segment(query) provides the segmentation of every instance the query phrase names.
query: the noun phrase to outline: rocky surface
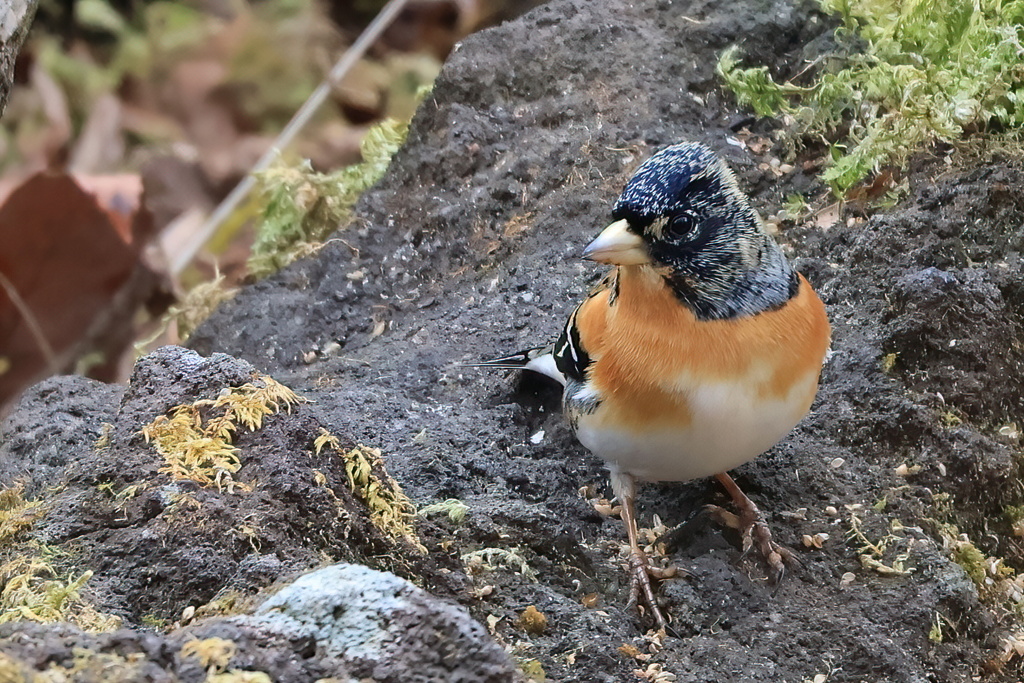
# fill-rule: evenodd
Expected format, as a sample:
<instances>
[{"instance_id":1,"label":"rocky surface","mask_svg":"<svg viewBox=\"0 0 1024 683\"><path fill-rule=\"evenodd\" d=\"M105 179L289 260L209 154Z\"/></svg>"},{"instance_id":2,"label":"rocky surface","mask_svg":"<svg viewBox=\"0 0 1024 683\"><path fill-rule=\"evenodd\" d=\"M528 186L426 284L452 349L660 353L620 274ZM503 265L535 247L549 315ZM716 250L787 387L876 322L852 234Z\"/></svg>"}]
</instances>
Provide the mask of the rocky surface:
<instances>
[{"instance_id":1,"label":"rocky surface","mask_svg":"<svg viewBox=\"0 0 1024 683\"><path fill-rule=\"evenodd\" d=\"M768 0L729 3L556 0L514 22L472 36L453 54L385 179L360 202L357 221L312 258L244 290L197 331L190 344L209 361L167 350L143 360L128 392L66 377L33 388L4 426L0 478L30 477L30 492L65 483L30 535L75 552L76 565L97 571L90 584L95 605L135 626L155 618L170 622L232 590L249 597L327 558L388 570L470 610L529 674L557 681L657 680L659 667L679 681L805 681L826 673L831 681L964 681L989 668L1009 627L1005 613L980 603L976 586L950 557L951 521L987 554L1024 566L1004 509L1022 502L1016 478L1020 450L1010 425L1022 409L1024 164L1002 159L950 167L923 156L908 170L911 194L898 208L863 219L846 213L837 224L788 227L778 236L827 304L834 328L833 353L812 412L785 441L735 475L767 515L778 540L797 549L801 563L778 588L767 584L757 561L741 558L734 536L706 528L670 557L687 575L660 585L673 633L656 645L644 636L649 625L628 607L620 522L600 515L579 489L608 492L602 465L577 444L559 417L557 389L536 378L488 374L459 364L538 344L555 335L580 296L602 276L600 269L579 259L580 249L608 222L610 205L633 169L657 147L684 139L703 140L727 159L758 206L772 214L786 195L817 187L801 167L779 178L771 169L769 147L756 154L736 137L769 135L773 125L738 112L713 75L718 52L739 41L753 62L776 64L782 78L800 69L804 46L826 43L829 27L808 5ZM157 473L160 461L136 432L180 400L215 396L225 382L247 381L254 367L312 399L239 438L243 465L233 478L253 486L251 492L186 491L202 505L184 512L166 501L183 486ZM347 487L344 466L312 445L321 426L345 441L381 448L387 470L419 506L457 497L469 507L465 519L422 517L416 528L427 554L377 531ZM679 523L723 496L709 481L645 486L639 500L641 522ZM116 490L145 481L143 491L126 503L96 488L109 481ZM113 423L107 451L94 449L104 421ZM546 616L545 628L521 617L530 605ZM988 680L1018 680L1015 662ZM801 542L819 532L829 534L819 550Z\"/></svg>"},{"instance_id":2,"label":"rocky surface","mask_svg":"<svg viewBox=\"0 0 1024 683\"><path fill-rule=\"evenodd\" d=\"M83 592L96 608L130 626L160 627L169 633L125 631L93 635L68 626L55 629L23 624L7 625L0 638L0 680L13 671L43 671L52 666L79 676L73 680L204 680L210 665L199 666L183 647L188 641L218 638L233 643L216 670L264 671L278 681L312 681L324 678L371 677L378 681L513 681L516 666L465 609L435 597L391 573L367 569L364 564L396 569L421 582L429 578L436 591L454 596L469 580L451 570L462 566L447 554L431 555L375 525L364 500L354 494L341 452L354 443L319 449L314 442L322 424L302 409L266 416L260 429L237 436L247 474L235 477L235 488L202 487L192 480L172 480L160 470L166 462L142 436L142 427L176 406L223 395L224 389L261 381L251 364L220 353L206 358L183 348L165 347L138 361L128 390L74 377L53 378L31 389L4 426L4 481L30 482L24 496L46 501L31 530L0 547L0 577L9 582L20 568L3 564L18 555L53 562L56 576L86 568L95 572ZM363 563L331 565L283 585L298 573L337 559ZM80 672L102 671L105 662L117 668L117 675ZM223 616L248 611L264 600L251 616ZM11 607L6 592L0 604L3 614ZM74 654L84 648L93 654L87 657Z\"/></svg>"}]
</instances>

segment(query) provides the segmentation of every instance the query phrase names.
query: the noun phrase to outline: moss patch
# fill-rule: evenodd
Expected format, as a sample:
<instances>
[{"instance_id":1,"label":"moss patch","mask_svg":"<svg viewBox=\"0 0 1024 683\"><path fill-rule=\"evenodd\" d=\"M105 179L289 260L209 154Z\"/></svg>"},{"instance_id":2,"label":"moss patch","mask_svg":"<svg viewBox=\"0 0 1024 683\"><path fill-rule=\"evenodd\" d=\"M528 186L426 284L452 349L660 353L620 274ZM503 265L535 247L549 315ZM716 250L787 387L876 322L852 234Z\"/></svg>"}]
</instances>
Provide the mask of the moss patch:
<instances>
[{"instance_id":1,"label":"moss patch","mask_svg":"<svg viewBox=\"0 0 1024 683\"><path fill-rule=\"evenodd\" d=\"M1024 124L1024 63L1019 59L1024 49L1024 3L1001 0L953 0L939 4L922 0L818 0L823 9L839 16L842 23L835 33L841 52L830 57L837 67L820 69L816 79L806 87L774 81L767 66L740 69L738 47L724 52L717 71L741 103L749 105L761 116L785 113L794 117L800 130L810 136L822 136L831 143L831 164L821 176L837 195L843 195L852 185L884 166L902 164L911 153L936 140L952 143L975 130L1017 128Z\"/></svg>"},{"instance_id":2,"label":"moss patch","mask_svg":"<svg viewBox=\"0 0 1024 683\"><path fill-rule=\"evenodd\" d=\"M74 624L83 630L97 632L116 630L121 626L121 618L99 612L80 596L80 591L93 575L92 571L83 572L78 576L70 575L65 579L57 577L55 569L41 557L18 557L0 567L0 580L4 588L0 592L0 623L26 620L42 623L65 621Z\"/></svg>"},{"instance_id":3,"label":"moss patch","mask_svg":"<svg viewBox=\"0 0 1024 683\"><path fill-rule=\"evenodd\" d=\"M360 196L383 176L392 157L404 142L408 131L408 124L388 119L372 127L361 142L362 162L330 173L317 173L307 161L297 166L279 166L269 169L258 176L259 185L265 204L263 216L249 262L250 273L258 278L265 277L297 259L314 252L321 242L351 219L353 207Z\"/></svg>"},{"instance_id":4,"label":"moss patch","mask_svg":"<svg viewBox=\"0 0 1024 683\"><path fill-rule=\"evenodd\" d=\"M0 490L0 547L13 539L33 524L43 513L42 502L38 500L28 501L23 496L24 484L18 484Z\"/></svg>"},{"instance_id":5,"label":"moss patch","mask_svg":"<svg viewBox=\"0 0 1024 683\"><path fill-rule=\"evenodd\" d=\"M234 489L247 490L247 486L234 481L232 477L241 466L239 449L231 442L240 426L252 431L260 429L264 417L279 412L282 408L289 411L293 405L305 400L268 376L259 376L252 383L225 389L216 400L202 399L170 409L170 416L160 416L141 430L146 441L153 443L165 460L165 465L159 470L177 479L191 480L205 487L213 486L231 493Z\"/></svg>"},{"instance_id":6,"label":"moss patch","mask_svg":"<svg viewBox=\"0 0 1024 683\"><path fill-rule=\"evenodd\" d=\"M347 450L341 448L340 441L326 430L321 428L319 436L313 442L318 456L326 446L337 452L344 462L348 488L369 510L371 520L376 527L392 538L402 538L422 552L427 552L417 537L414 527L416 511L414 504L404 493L399 485L385 470L380 450L359 445ZM319 480L324 476L317 471L319 484L326 487L326 481Z\"/></svg>"}]
</instances>

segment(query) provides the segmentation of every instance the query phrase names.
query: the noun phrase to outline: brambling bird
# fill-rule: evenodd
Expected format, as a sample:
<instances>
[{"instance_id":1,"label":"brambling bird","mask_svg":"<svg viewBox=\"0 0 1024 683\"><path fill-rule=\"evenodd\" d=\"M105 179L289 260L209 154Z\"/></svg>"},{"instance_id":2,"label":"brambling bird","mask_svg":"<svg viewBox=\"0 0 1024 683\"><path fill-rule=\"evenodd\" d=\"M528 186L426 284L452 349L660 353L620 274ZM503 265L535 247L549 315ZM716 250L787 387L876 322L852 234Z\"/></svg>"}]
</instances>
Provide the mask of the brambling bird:
<instances>
[{"instance_id":1,"label":"brambling bird","mask_svg":"<svg viewBox=\"0 0 1024 683\"><path fill-rule=\"evenodd\" d=\"M715 519L740 531L745 551L753 547L766 559L777 581L793 553L775 543L756 505L743 493L726 471L748 462L780 441L808 411L816 392L821 368L830 343L830 327L823 304L804 277L792 269L779 246L764 231L760 217L737 185L733 172L704 145L684 142L659 151L640 166L624 188L612 211L613 222L584 249L584 258L615 266L602 284L573 311L555 343L478 364L482 366L533 370L563 383L563 411L580 443L606 462L629 540L632 581L631 604L642 599L662 629L667 625L654 597L650 578L664 578L664 571L651 568L639 543L635 509L637 481L684 481L714 475L730 495L738 515L713 505L706 508Z\"/></svg>"}]
</instances>

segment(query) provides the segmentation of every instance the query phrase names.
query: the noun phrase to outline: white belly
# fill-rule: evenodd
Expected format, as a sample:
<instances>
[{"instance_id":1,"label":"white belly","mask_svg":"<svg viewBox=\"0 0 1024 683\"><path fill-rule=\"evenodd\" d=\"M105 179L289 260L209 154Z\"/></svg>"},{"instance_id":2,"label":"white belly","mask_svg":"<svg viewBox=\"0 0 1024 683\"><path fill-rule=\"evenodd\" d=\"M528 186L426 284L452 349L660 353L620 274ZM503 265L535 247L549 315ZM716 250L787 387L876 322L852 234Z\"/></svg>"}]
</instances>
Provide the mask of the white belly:
<instances>
[{"instance_id":1,"label":"white belly","mask_svg":"<svg viewBox=\"0 0 1024 683\"><path fill-rule=\"evenodd\" d=\"M755 384L749 381L723 382L679 389L690 405L691 423L675 428L670 426L634 432L606 427L601 406L593 414L581 416L577 428L577 436L583 445L617 469L647 481L686 481L726 471L750 461L780 441L805 414L816 390L817 373L809 373L807 377L795 383L788 395L778 398L758 397Z\"/></svg>"}]
</instances>

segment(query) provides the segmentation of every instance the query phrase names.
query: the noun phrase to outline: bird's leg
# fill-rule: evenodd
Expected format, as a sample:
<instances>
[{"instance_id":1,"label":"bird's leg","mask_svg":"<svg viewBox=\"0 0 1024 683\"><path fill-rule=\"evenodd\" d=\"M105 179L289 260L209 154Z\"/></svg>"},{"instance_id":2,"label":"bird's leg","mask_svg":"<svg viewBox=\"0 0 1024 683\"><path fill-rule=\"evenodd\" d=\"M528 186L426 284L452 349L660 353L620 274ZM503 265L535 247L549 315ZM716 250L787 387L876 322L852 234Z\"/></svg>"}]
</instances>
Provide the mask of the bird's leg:
<instances>
[{"instance_id":1,"label":"bird's leg","mask_svg":"<svg viewBox=\"0 0 1024 683\"><path fill-rule=\"evenodd\" d=\"M755 548L769 566L773 581L777 583L784 577L786 563L798 564L795 555L788 549L775 543L768 527L755 503L745 495L729 474L723 472L715 476L729 494L739 514L734 514L714 505L706 507L711 516L724 525L738 530L741 534L744 554Z\"/></svg>"},{"instance_id":2,"label":"bird's leg","mask_svg":"<svg viewBox=\"0 0 1024 683\"><path fill-rule=\"evenodd\" d=\"M610 476L614 493L621 504L621 518L626 528L630 549L629 567L631 576L631 587L630 604L638 604L641 598L651 612L659 629L667 629L667 623L656 601L650 578L667 578L666 572L650 567L647 557L640 545L635 512L636 482L632 475L614 470Z\"/></svg>"}]
</instances>

